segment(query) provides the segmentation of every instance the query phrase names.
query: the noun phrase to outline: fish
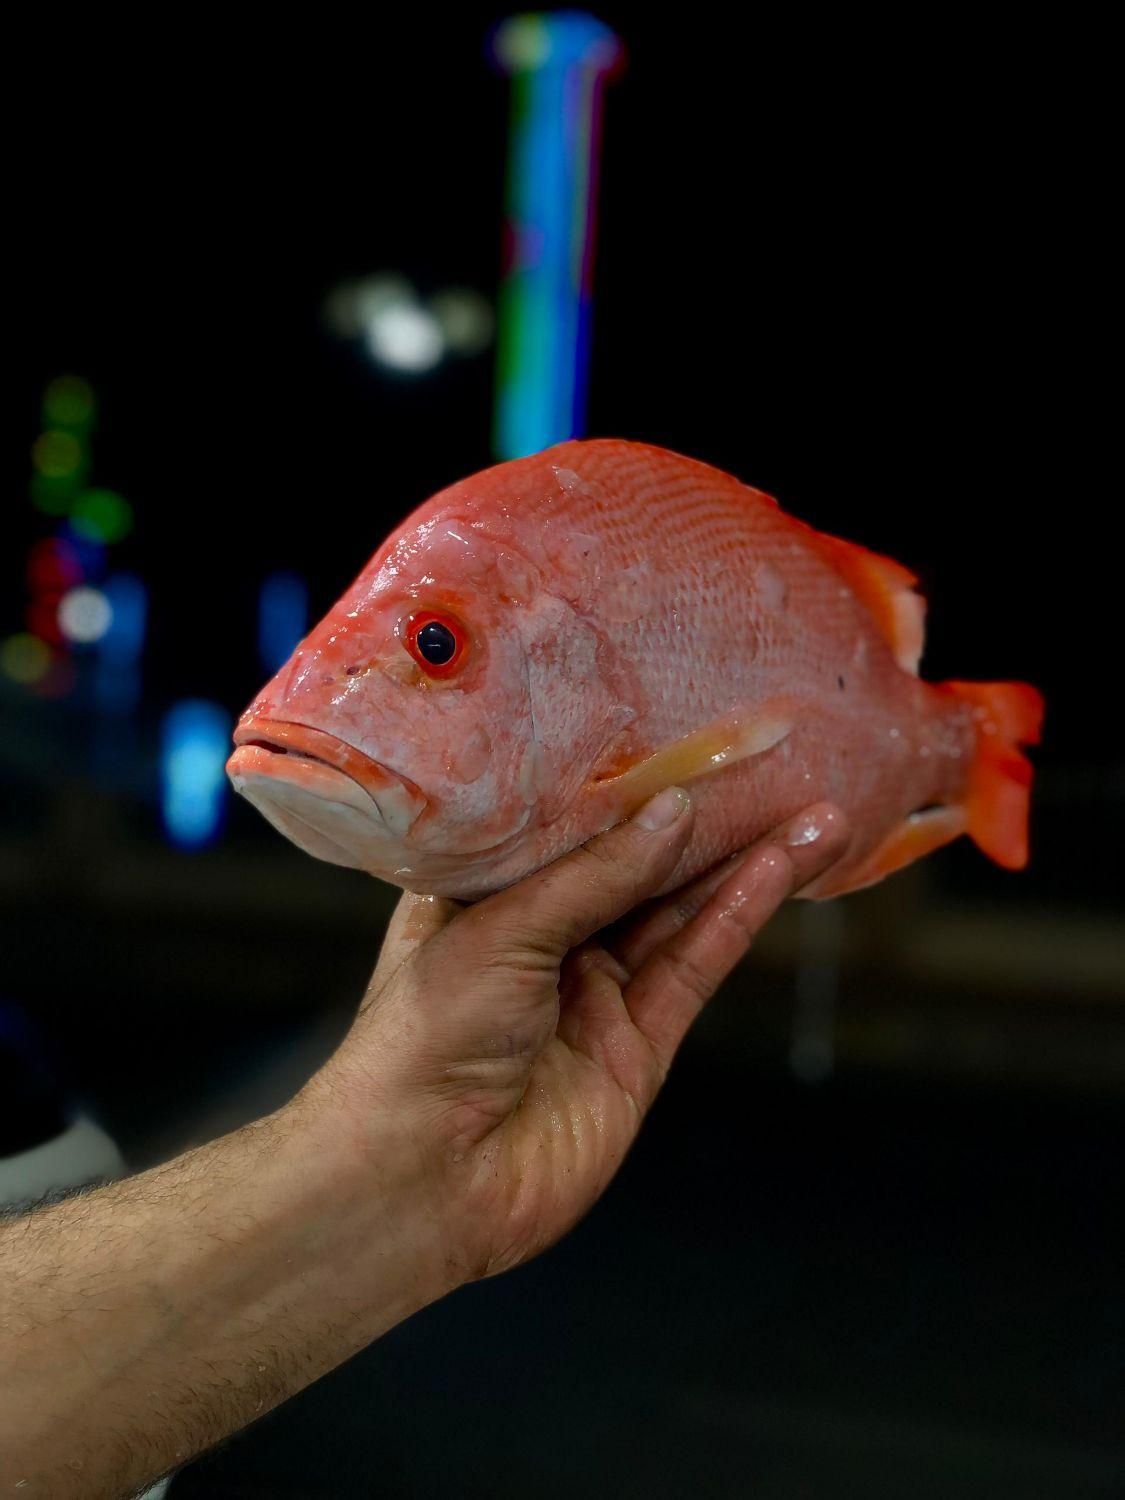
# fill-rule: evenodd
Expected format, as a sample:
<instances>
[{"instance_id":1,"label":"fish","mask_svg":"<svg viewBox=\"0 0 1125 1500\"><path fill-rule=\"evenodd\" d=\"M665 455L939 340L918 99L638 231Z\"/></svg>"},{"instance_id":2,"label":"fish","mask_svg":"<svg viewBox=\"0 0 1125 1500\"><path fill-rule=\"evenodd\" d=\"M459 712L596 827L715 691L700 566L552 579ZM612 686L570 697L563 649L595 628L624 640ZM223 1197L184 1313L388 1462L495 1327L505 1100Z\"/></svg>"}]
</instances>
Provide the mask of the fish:
<instances>
[{"instance_id":1,"label":"fish","mask_svg":"<svg viewBox=\"0 0 1125 1500\"><path fill-rule=\"evenodd\" d=\"M631 815L649 796L674 783L689 789L695 812L690 842L663 890L672 890L737 852L813 802L831 799L849 816L850 840L834 866L800 894L823 899L861 889L966 833L999 866L1016 870L1027 864L1031 765L1023 749L1039 740L1044 700L1026 683L928 682L919 677L926 607L913 574L898 562L813 528L726 472L659 447L616 439L573 440L487 469L442 490L403 521L240 717L227 770L232 783L280 832L315 857L370 873L406 890L473 901L504 888Z\"/></svg>"}]
</instances>

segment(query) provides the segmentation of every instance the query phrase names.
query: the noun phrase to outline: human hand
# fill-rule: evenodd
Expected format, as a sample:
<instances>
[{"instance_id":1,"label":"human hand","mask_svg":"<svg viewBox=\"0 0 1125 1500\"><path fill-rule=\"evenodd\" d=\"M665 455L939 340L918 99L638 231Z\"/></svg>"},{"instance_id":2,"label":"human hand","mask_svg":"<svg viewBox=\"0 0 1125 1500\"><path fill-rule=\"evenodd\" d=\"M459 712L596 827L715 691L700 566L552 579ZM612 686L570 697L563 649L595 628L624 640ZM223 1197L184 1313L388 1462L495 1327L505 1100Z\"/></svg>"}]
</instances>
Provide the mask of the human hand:
<instances>
[{"instance_id":1,"label":"human hand","mask_svg":"<svg viewBox=\"0 0 1125 1500\"><path fill-rule=\"evenodd\" d=\"M691 813L684 794L671 791L621 825L512 888L468 909L416 896L401 900L363 1006L341 1048L288 1105L268 1117L128 1180L0 1227L0 1486L64 1498L131 1493L256 1418L460 1282L515 1266L558 1238L598 1197L629 1147L691 1021L782 900L832 864L847 843L843 816L828 805L815 806L726 866L666 899L639 906L669 879L690 835Z\"/></svg>"},{"instance_id":2,"label":"human hand","mask_svg":"<svg viewBox=\"0 0 1125 1500\"><path fill-rule=\"evenodd\" d=\"M300 1105L328 1115L372 1162L399 1154L412 1162L450 1285L513 1267L554 1242L596 1202L629 1148L692 1021L783 900L833 864L849 838L844 815L828 803L813 806L717 870L670 896L641 906L668 879L691 835L692 813L688 795L671 788L630 819L520 883L467 909L440 898L405 895L399 903L359 1016L341 1049L309 1087Z\"/></svg>"}]
</instances>

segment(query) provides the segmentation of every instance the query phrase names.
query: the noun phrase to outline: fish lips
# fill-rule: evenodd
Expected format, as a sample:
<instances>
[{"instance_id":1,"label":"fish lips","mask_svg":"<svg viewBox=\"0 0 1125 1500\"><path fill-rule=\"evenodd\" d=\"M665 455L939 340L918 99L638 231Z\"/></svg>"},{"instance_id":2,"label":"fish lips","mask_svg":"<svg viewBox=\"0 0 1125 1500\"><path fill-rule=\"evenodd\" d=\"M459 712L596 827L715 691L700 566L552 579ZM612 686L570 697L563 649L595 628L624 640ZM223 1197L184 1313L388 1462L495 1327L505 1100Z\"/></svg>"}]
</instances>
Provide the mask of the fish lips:
<instances>
[{"instance_id":1,"label":"fish lips","mask_svg":"<svg viewBox=\"0 0 1125 1500\"><path fill-rule=\"evenodd\" d=\"M403 841L428 803L416 784L333 735L306 725L254 716L241 721L234 734L235 749L227 764L227 772L236 791L248 798L279 831L321 858L355 867L367 867L364 848L373 839Z\"/></svg>"}]
</instances>

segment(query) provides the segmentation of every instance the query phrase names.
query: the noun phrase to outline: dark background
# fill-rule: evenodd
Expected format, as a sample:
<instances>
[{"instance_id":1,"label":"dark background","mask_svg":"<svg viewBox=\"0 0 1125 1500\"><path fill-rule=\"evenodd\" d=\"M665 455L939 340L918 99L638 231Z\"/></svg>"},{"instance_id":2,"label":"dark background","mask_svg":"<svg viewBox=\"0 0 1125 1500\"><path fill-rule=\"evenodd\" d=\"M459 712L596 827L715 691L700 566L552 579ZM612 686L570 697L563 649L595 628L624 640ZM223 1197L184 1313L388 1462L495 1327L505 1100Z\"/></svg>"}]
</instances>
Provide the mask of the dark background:
<instances>
[{"instance_id":1,"label":"dark background","mask_svg":"<svg viewBox=\"0 0 1125 1500\"><path fill-rule=\"evenodd\" d=\"M174 1496L488 1495L1076 1496L1125 1494L1125 1245L1117 1225L1125 1086L1125 949L1118 850L1125 820L1125 768L1118 732L1114 469L1103 461L1107 230L1097 37L944 22L735 24L725 12L603 9L629 56L606 101L588 433L657 441L734 471L813 523L895 556L918 572L931 602L925 675L1032 680L1047 694L1029 872L1006 876L965 843L824 915L786 911L692 1037L638 1149L593 1217L542 1263L434 1308L175 1481ZM308 860L238 804L216 849L188 856L160 838L155 739L162 710L187 694L242 708L264 676L255 649L258 582L275 566L300 570L321 614L400 517L437 488L490 461L491 352L415 377L391 376L324 327L324 299L344 277L401 271L424 291L465 284L494 299L499 270L508 87L486 59L489 10L293 32L54 37L27 55L50 85L30 98L16 142L7 290L14 382L5 445L0 634L21 627L26 549L45 528L25 497L44 384L73 370L96 388L95 477L131 499L138 523L113 560L144 575L152 594L143 711L108 762L76 704L0 687L0 993L37 1033L48 1068L140 1167L270 1108L295 1089L347 1024L375 955L391 895L370 881ZM25 1078L5 1104L11 1147L32 1143L56 1096Z\"/></svg>"}]
</instances>

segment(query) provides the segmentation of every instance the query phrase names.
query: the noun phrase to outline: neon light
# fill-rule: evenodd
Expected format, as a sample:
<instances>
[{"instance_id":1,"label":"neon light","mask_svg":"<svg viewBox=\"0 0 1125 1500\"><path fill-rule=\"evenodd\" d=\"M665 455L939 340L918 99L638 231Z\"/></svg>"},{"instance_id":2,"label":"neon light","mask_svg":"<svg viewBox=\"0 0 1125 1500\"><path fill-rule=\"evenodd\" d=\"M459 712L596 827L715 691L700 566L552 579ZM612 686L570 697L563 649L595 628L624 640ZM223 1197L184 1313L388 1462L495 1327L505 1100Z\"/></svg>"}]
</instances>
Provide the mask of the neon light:
<instances>
[{"instance_id":1,"label":"neon light","mask_svg":"<svg viewBox=\"0 0 1125 1500\"><path fill-rule=\"evenodd\" d=\"M170 841L184 848L199 848L213 841L221 828L227 782L224 770L231 727L231 715L219 705L201 700L185 700L173 706L165 716L162 733L161 766L163 822Z\"/></svg>"},{"instance_id":2,"label":"neon light","mask_svg":"<svg viewBox=\"0 0 1125 1500\"><path fill-rule=\"evenodd\" d=\"M278 572L268 576L262 583L259 598L258 627L258 644L261 661L268 673L276 672L287 661L306 632L308 617L308 592L304 580L290 572Z\"/></svg>"},{"instance_id":3,"label":"neon light","mask_svg":"<svg viewBox=\"0 0 1125 1500\"><path fill-rule=\"evenodd\" d=\"M578 11L514 17L496 29L494 56L513 80L506 233L509 262L500 288L496 407L494 447L499 458L520 457L583 431L591 315L596 177L602 87L623 56L616 36L598 20Z\"/></svg>"},{"instance_id":4,"label":"neon light","mask_svg":"<svg viewBox=\"0 0 1125 1500\"><path fill-rule=\"evenodd\" d=\"M108 713L127 714L136 710L140 696L140 670L147 616L147 591L143 582L131 573L117 573L106 579L101 588L112 611L109 628L97 643L93 691L98 708Z\"/></svg>"}]
</instances>

